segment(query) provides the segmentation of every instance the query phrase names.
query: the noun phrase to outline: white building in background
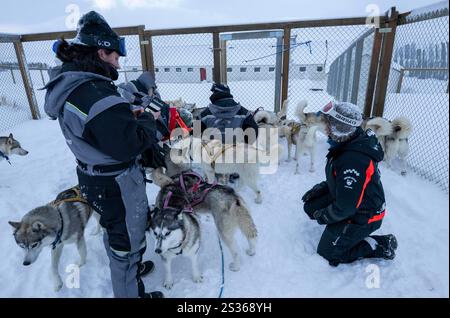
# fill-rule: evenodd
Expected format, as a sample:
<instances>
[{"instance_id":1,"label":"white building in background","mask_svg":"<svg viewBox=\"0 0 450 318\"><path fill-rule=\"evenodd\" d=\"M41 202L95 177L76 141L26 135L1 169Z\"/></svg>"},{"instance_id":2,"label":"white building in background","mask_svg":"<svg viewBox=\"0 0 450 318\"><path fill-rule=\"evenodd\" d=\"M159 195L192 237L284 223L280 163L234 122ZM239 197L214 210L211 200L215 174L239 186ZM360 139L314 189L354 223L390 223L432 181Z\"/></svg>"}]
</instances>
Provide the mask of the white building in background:
<instances>
[{"instance_id":1,"label":"white building in background","mask_svg":"<svg viewBox=\"0 0 450 318\"><path fill-rule=\"evenodd\" d=\"M182 44L180 38L175 37L171 39L176 45L168 45L162 41L156 41L153 47L156 81L160 83L179 83L183 82L192 83L204 81L212 82L213 76L213 56L210 44L199 44L202 39L192 38L190 43L185 38ZM259 39L242 41L232 40L227 43L227 81L247 81L270 80L275 79L276 43L275 39ZM318 42L309 46L299 46L291 51L290 79L326 80L326 76L324 47Z\"/></svg>"},{"instance_id":2,"label":"white building in background","mask_svg":"<svg viewBox=\"0 0 450 318\"><path fill-rule=\"evenodd\" d=\"M213 67L210 65L174 65L157 65L155 68L156 81L162 83L200 82L204 80L211 82L213 77ZM275 66L258 64L256 65L241 64L239 65L228 65L227 70L227 77L228 81L269 80L274 79L275 73ZM291 64L289 76L294 79L322 80L326 79L326 75L323 64Z\"/></svg>"}]
</instances>

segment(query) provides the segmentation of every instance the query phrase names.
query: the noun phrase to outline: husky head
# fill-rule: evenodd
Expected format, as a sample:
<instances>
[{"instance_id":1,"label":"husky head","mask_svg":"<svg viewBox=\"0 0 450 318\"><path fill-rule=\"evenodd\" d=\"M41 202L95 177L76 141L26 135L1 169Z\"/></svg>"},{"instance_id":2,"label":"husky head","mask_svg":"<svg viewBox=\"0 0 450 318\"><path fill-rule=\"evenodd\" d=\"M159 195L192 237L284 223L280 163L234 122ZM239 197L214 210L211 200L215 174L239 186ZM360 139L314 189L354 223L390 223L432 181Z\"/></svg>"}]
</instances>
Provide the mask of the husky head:
<instances>
[{"instance_id":1,"label":"husky head","mask_svg":"<svg viewBox=\"0 0 450 318\"><path fill-rule=\"evenodd\" d=\"M49 208L50 207L44 206L33 210L26 215L24 217L20 222L9 221L8 223L15 229L13 234L17 245L22 248L25 254L23 265L27 266L35 262L43 248L45 246L51 245L56 236L50 225L44 223L44 219L37 217L38 213Z\"/></svg>"},{"instance_id":2,"label":"husky head","mask_svg":"<svg viewBox=\"0 0 450 318\"><path fill-rule=\"evenodd\" d=\"M23 156L27 155L29 153L25 149L21 148L20 142L15 139L14 139L12 134L11 134L7 137L0 137L0 150L6 154L8 156L12 154Z\"/></svg>"},{"instance_id":3,"label":"husky head","mask_svg":"<svg viewBox=\"0 0 450 318\"><path fill-rule=\"evenodd\" d=\"M184 236L184 225L182 213L182 209L174 208L167 208L160 210L156 208L152 214L151 225L151 229L155 239L155 253L159 254L163 254L171 249L175 249L181 246Z\"/></svg>"}]
</instances>

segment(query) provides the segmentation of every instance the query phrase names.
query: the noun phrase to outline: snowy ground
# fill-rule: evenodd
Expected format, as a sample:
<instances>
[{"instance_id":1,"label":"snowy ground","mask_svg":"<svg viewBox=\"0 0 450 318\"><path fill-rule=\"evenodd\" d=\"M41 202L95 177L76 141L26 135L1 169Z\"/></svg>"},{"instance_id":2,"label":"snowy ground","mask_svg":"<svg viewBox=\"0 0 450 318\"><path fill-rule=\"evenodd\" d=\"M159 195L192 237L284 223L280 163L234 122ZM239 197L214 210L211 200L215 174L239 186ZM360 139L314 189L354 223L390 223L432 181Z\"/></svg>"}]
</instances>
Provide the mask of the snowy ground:
<instances>
[{"instance_id":1,"label":"snowy ground","mask_svg":"<svg viewBox=\"0 0 450 318\"><path fill-rule=\"evenodd\" d=\"M301 175L294 175L295 162L282 162L276 175L262 175L262 186L265 201L260 206L253 203L254 197L250 190L244 189L241 194L249 205L259 233L257 252L253 258L244 253L244 239L239 237L242 264L240 272L225 271L224 297L449 297L449 197L435 185L411 173L403 178L398 173L381 166L382 178L385 188L388 211L380 233L394 233L400 243L395 261L367 260L334 268L314 252L324 227L308 219L302 211L300 196L314 184L323 180L324 158L327 146L324 138L319 138L317 172L308 173L308 157L301 157ZM0 254L0 297L112 297L107 257L100 236L90 236L95 222L88 224L86 235L88 250L87 264L80 269L80 289L71 289L65 287L58 293L53 292L50 276L50 248L45 249L33 265L26 267L22 265L22 252L13 240L12 229L6 221L20 219L28 211L51 200L63 189L76 184L74 157L66 146L57 122L46 120L24 122L11 131L31 153L25 157L12 156L12 167L5 161L0 162ZM202 284L194 284L190 277L190 265L188 259L180 258L173 263L175 284L172 290L167 291L162 287L163 271L161 260L153 251L153 239L149 236L146 258L155 261L157 270L144 280L148 290L163 290L167 297L218 297L221 280L221 256L216 231L211 219L205 216L202 220L202 246L200 250L200 263L205 279ZM77 260L76 246L70 245L63 252L60 267L60 272L64 282L69 274L65 272L66 267ZM380 288L367 288L366 281L374 271L372 264L376 265L380 274ZM148 187L149 202L152 202L158 189L152 185ZM231 260L228 251L224 249L225 265Z\"/></svg>"}]
</instances>

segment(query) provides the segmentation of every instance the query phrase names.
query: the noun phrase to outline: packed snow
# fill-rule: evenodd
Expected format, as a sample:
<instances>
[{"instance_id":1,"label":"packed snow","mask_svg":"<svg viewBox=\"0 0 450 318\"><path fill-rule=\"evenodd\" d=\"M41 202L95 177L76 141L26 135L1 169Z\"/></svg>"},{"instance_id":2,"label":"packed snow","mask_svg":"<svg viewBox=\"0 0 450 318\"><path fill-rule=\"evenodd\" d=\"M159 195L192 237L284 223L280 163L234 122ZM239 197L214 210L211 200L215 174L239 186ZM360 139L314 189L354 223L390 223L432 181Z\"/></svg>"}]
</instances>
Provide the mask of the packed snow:
<instances>
[{"instance_id":1,"label":"packed snow","mask_svg":"<svg viewBox=\"0 0 450 318\"><path fill-rule=\"evenodd\" d=\"M364 260L334 268L315 252L324 227L309 219L302 211L301 195L312 186L324 179L325 155L328 147L324 136L319 135L316 172L308 173L309 157L301 156L300 175L294 175L296 161L288 162L283 161L274 175L262 175L261 184L264 202L260 205L253 203L254 195L247 187L239 191L250 208L259 236L255 257L245 255L245 239L239 234L241 268L240 272L231 272L227 267L231 257L227 249L223 249L225 261L223 297L449 297L449 196L437 186L411 172L405 177L381 164L381 173L387 201L387 213L379 234L394 233L398 238L399 246L395 260ZM50 248L44 249L36 262L29 266L22 266L23 253L15 243L8 220L18 221L27 212L54 199L59 192L77 183L74 157L66 145L57 121L44 120L28 121L0 134L4 136L11 132L30 153L25 157L12 156L10 165L5 161L0 161L0 227L3 238L0 242L0 282L0 297L113 297L108 262L101 235L94 236L90 234L96 226L94 218L89 222L85 235L87 242L87 262L80 270L79 288L69 288L65 285L60 292L54 292L50 274ZM147 291L160 290L168 297L218 297L222 280L221 255L217 233L211 217L205 214L201 218L202 239L199 261L205 281L199 284L192 282L189 259L181 257L173 262L174 287L166 291L163 286L164 269L159 256L154 253L154 242L151 236L147 236L148 248L144 258L153 260L156 265L155 271L144 279ZM63 281L69 280L73 272L71 265L79 259L74 245L69 245L64 249L59 268ZM147 185L148 203L153 203L158 189L155 185ZM379 286L376 278L379 273Z\"/></svg>"}]
</instances>

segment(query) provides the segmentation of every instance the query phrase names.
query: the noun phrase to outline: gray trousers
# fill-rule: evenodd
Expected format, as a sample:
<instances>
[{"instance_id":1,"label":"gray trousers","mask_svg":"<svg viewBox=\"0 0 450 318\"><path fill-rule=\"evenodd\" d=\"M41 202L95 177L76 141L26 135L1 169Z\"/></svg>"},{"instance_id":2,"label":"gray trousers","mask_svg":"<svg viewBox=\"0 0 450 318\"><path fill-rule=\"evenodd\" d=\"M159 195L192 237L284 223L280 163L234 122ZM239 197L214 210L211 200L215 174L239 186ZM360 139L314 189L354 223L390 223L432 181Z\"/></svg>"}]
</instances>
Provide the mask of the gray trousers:
<instances>
[{"instance_id":1,"label":"gray trousers","mask_svg":"<svg viewBox=\"0 0 450 318\"><path fill-rule=\"evenodd\" d=\"M106 176L89 176L78 170L80 186L81 191L93 208L101 215L100 224L105 228L104 243L110 263L111 277L113 292L115 297L125 298L142 296L144 292L144 287L138 275L138 270L146 245L145 234L148 218L148 203L145 188L144 174L141 167L134 165L116 177Z\"/></svg>"}]
</instances>

